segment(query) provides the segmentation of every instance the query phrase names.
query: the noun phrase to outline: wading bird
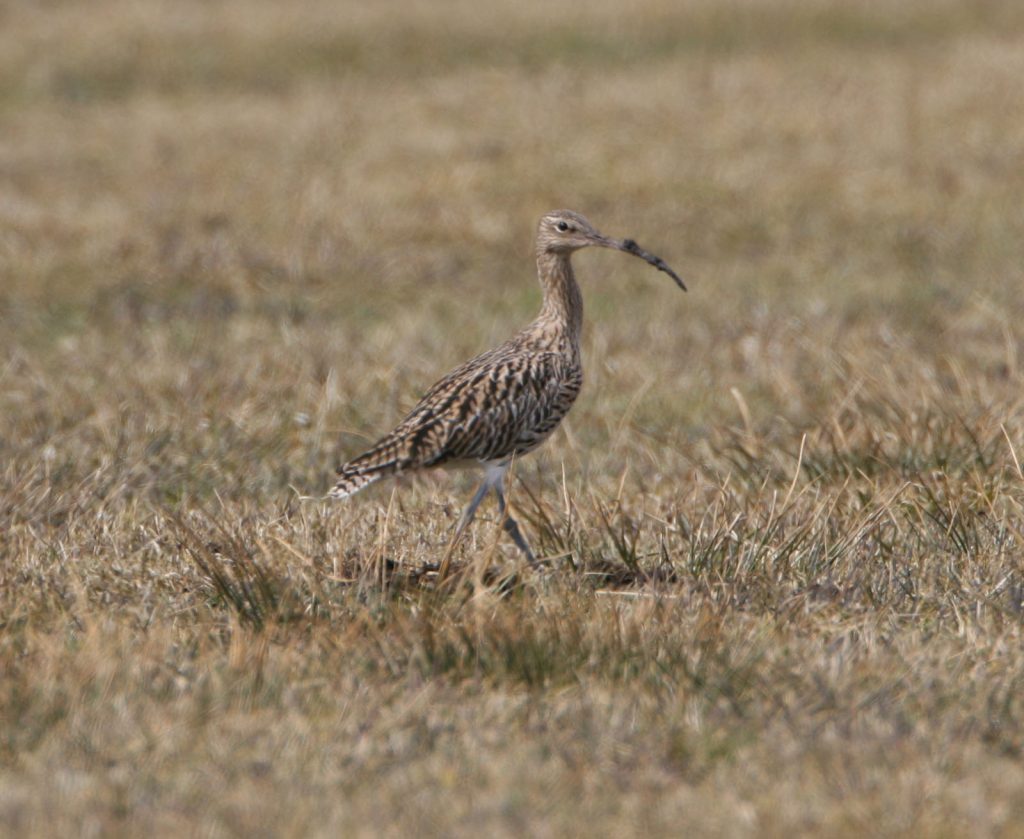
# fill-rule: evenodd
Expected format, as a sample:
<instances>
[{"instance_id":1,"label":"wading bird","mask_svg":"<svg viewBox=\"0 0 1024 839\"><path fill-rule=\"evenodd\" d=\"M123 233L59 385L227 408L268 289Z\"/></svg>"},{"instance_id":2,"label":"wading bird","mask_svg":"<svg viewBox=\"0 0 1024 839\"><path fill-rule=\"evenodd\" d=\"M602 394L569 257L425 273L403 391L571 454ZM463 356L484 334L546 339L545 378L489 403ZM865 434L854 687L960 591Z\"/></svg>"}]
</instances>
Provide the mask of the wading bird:
<instances>
[{"instance_id":1,"label":"wading bird","mask_svg":"<svg viewBox=\"0 0 1024 839\"><path fill-rule=\"evenodd\" d=\"M436 467L483 466L484 479L460 518L452 544L458 540L489 490L496 493L504 529L532 564L535 559L515 520L507 513L503 480L512 459L534 450L549 436L570 409L581 388L583 378L579 344L583 312L582 297L570 262L572 253L587 246L613 248L636 256L671 276L683 291L686 285L662 259L640 248L633 240L609 238L598 231L581 214L560 209L542 216L536 236L536 256L539 280L543 291L543 305L535 320L503 344L468 361L434 384L401 423L369 450L337 468L339 477L329 496L343 499L381 478Z\"/></svg>"}]
</instances>

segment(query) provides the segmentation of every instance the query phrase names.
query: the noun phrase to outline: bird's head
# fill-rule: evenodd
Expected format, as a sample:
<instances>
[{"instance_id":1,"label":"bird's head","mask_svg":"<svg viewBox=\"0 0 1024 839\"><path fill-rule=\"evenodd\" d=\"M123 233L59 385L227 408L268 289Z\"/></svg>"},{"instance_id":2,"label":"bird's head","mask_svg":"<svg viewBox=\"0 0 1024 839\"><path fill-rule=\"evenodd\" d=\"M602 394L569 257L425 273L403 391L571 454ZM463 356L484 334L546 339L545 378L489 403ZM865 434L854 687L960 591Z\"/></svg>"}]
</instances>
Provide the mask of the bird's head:
<instances>
[{"instance_id":1,"label":"bird's head","mask_svg":"<svg viewBox=\"0 0 1024 839\"><path fill-rule=\"evenodd\" d=\"M581 214L568 210L557 210L543 215L538 226L537 239L538 254L548 253L569 255L575 251L588 246L604 247L619 250L637 256L670 276L685 292L686 286L676 273L660 258L642 249L631 239L617 239L606 236L599 231Z\"/></svg>"}]
</instances>

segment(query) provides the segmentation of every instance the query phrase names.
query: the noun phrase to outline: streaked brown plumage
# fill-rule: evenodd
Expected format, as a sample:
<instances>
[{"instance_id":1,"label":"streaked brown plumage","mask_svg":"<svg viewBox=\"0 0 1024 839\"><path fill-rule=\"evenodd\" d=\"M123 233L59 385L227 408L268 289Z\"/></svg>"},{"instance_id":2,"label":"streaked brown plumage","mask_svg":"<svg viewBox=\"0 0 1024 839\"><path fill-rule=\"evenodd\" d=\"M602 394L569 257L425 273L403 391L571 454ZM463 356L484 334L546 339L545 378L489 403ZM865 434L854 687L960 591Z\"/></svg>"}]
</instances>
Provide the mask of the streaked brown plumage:
<instances>
[{"instance_id":1,"label":"streaked brown plumage","mask_svg":"<svg viewBox=\"0 0 1024 839\"><path fill-rule=\"evenodd\" d=\"M534 321L503 344L468 361L437 382L394 430L383 438L368 451L338 468L339 479L329 495L342 499L383 477L439 466L484 465L486 477L458 524L456 538L465 529L488 490L495 489L502 514L507 514L503 490L503 478L511 459L534 450L547 438L570 409L581 388L583 376L579 348L583 306L570 261L573 251L592 245L612 248L636 255L670 275L684 289L681 279L659 258L640 249L631 239L619 240L601 235L583 216L565 209L542 216L537 233L537 266L544 297L541 312ZM514 519L505 515L503 526L532 563L533 556Z\"/></svg>"}]
</instances>

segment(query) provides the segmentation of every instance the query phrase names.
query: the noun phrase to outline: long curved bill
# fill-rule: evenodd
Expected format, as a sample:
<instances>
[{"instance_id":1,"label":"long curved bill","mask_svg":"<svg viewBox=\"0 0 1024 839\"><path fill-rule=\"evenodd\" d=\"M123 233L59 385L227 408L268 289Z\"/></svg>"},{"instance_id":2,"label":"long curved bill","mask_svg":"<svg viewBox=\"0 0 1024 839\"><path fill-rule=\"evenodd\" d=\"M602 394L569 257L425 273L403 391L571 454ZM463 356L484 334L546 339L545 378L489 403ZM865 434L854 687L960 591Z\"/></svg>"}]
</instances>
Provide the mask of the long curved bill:
<instances>
[{"instance_id":1,"label":"long curved bill","mask_svg":"<svg viewBox=\"0 0 1024 839\"><path fill-rule=\"evenodd\" d=\"M633 239L614 239L606 236L602 243L607 247L620 250L638 257L642 259L659 270L669 275L684 292L688 289L680 277L659 257L639 247Z\"/></svg>"}]
</instances>

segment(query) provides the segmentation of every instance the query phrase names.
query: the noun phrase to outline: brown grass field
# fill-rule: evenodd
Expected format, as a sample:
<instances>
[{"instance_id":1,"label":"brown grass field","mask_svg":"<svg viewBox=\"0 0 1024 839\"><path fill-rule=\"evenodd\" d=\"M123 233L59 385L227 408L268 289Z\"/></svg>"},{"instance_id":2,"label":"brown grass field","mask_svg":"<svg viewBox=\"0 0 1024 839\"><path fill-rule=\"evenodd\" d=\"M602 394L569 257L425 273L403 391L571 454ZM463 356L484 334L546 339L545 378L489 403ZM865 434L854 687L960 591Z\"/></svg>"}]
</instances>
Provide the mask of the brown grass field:
<instances>
[{"instance_id":1,"label":"brown grass field","mask_svg":"<svg viewBox=\"0 0 1024 839\"><path fill-rule=\"evenodd\" d=\"M195 0L0 3L0 835L201 836L1024 836L1024 5L1016 0L641 0L631 3ZM442 585L434 570L474 477L450 473L380 485L341 504L321 502L336 464L392 425L434 379L530 320L539 304L531 247L537 216L560 206L582 211L609 234L636 237L689 280L688 296L642 262L606 251L575 258L587 306L584 395L547 446L517 465L511 501L546 568L525 569L489 502L454 556L455 574Z\"/></svg>"}]
</instances>

